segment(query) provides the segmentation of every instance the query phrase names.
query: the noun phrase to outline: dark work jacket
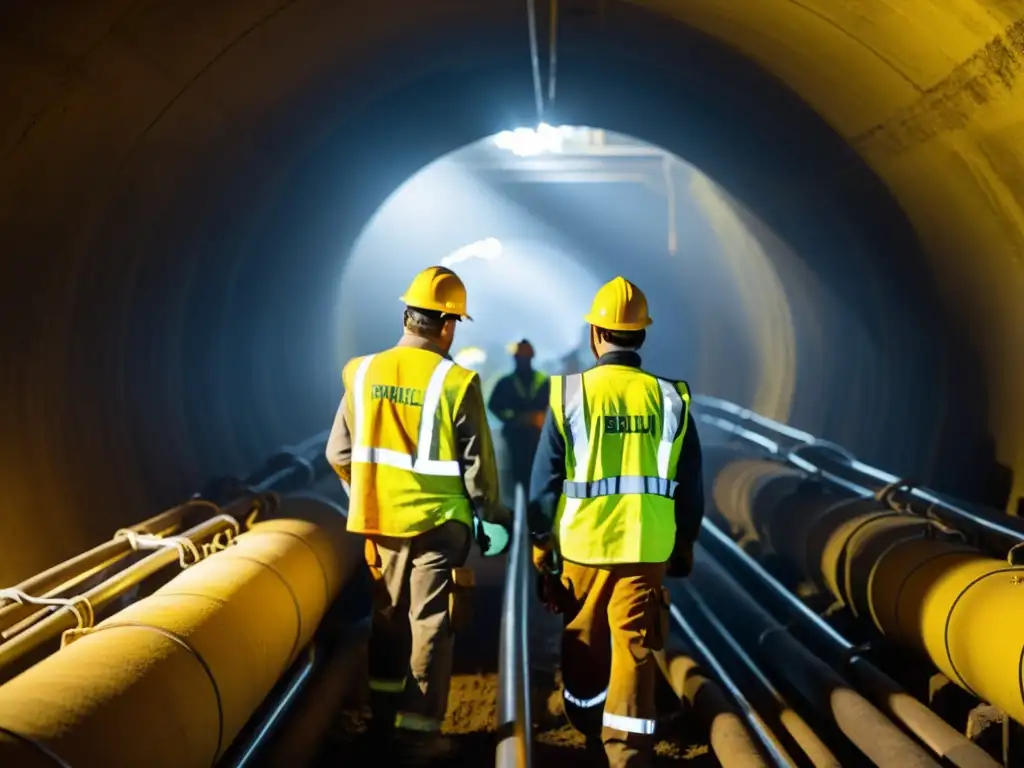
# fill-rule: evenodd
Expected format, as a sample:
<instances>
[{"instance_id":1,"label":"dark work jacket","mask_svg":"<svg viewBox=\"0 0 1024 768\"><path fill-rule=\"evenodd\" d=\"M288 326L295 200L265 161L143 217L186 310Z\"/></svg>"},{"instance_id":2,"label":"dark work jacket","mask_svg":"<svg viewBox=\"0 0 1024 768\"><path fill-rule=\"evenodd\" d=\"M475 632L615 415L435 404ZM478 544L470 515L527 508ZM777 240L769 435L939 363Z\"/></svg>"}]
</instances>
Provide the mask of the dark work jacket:
<instances>
[{"instance_id":1,"label":"dark work jacket","mask_svg":"<svg viewBox=\"0 0 1024 768\"><path fill-rule=\"evenodd\" d=\"M540 436L540 431L534 427L524 426L517 423L516 418L520 413L547 410L549 404L550 380L544 375L543 382L534 391L536 372L531 370L527 381L516 371L501 378L496 384L489 400L488 407L491 413L503 423L503 434L506 440L516 444L535 445Z\"/></svg>"},{"instance_id":2,"label":"dark work jacket","mask_svg":"<svg viewBox=\"0 0 1024 768\"><path fill-rule=\"evenodd\" d=\"M540 536L552 532L554 519L542 509L554 510L555 504L561 495L566 477L565 457L566 445L549 408L533 463L530 488L529 521L531 535ZM699 437L692 414L688 412L686 430L675 477L678 487L675 498L676 541L689 543L696 542L704 512L704 496L702 480L702 454ZM640 369L641 357L634 352L617 351L604 354L595 365L619 365Z\"/></svg>"}]
</instances>

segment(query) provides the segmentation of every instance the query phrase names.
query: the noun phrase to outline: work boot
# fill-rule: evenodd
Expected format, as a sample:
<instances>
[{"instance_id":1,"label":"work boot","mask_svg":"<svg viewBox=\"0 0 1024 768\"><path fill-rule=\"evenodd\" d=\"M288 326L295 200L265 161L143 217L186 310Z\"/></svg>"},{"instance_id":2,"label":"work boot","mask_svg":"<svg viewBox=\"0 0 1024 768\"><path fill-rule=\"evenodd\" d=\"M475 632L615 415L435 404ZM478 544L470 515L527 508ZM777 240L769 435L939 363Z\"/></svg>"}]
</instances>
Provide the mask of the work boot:
<instances>
[{"instance_id":1,"label":"work boot","mask_svg":"<svg viewBox=\"0 0 1024 768\"><path fill-rule=\"evenodd\" d=\"M457 744L453 739L438 732L423 732L396 728L394 744L397 761L400 765L412 767L442 765L446 764L453 760L458 754Z\"/></svg>"}]
</instances>

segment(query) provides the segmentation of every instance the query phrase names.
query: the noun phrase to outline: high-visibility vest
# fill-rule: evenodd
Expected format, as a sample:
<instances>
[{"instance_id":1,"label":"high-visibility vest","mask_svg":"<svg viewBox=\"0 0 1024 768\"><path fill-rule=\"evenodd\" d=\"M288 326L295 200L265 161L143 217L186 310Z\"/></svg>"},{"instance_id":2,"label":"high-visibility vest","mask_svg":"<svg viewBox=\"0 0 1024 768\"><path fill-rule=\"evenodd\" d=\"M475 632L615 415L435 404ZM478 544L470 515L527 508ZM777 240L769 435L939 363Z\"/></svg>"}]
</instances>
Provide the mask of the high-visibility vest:
<instances>
[{"instance_id":1,"label":"high-visibility vest","mask_svg":"<svg viewBox=\"0 0 1024 768\"><path fill-rule=\"evenodd\" d=\"M549 378L545 373L535 370L528 386L524 386L519 376L515 373L502 375L498 379L497 383L506 380L511 380L514 389L521 402L529 404L535 398ZM517 415L517 411L513 409L504 409L498 414L504 419L512 419Z\"/></svg>"},{"instance_id":2,"label":"high-visibility vest","mask_svg":"<svg viewBox=\"0 0 1024 768\"><path fill-rule=\"evenodd\" d=\"M409 537L434 528L452 519L472 526L471 503L466 494L457 455L454 421L466 392L476 374L429 350L407 347L397 347L380 353L353 359L346 365L343 375L350 411L352 450L348 530L359 533Z\"/></svg>"},{"instance_id":3,"label":"high-visibility vest","mask_svg":"<svg viewBox=\"0 0 1024 768\"><path fill-rule=\"evenodd\" d=\"M671 556L675 542L675 475L687 425L690 397L687 384L660 379L633 367L604 364L583 373L552 377L550 399L555 422L565 441L566 480L557 508L554 526L560 552L566 560L587 565L666 562Z\"/></svg>"}]
</instances>

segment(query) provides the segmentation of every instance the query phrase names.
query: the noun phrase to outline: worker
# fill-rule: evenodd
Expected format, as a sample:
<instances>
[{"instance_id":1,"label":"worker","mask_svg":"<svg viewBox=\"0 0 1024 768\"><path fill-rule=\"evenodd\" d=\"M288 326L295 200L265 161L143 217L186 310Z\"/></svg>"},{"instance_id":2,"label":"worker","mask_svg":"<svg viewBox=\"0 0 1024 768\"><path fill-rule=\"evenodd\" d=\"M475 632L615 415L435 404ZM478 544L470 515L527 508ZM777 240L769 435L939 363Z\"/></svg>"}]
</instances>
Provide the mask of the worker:
<instances>
[{"instance_id":1,"label":"worker","mask_svg":"<svg viewBox=\"0 0 1024 768\"><path fill-rule=\"evenodd\" d=\"M348 531L364 535L366 558L372 578L373 610L368 654L372 718L369 735L398 750L398 759L414 764L453 757L455 744L439 732L447 709L455 636L465 612L473 572L465 568L474 532L485 556L492 544L481 523L493 524L507 536L512 516L501 504L493 445L478 375L454 363L449 356L457 322L468 318L465 285L452 270L434 266L417 274L404 296L404 334L394 348L350 360L343 369L344 392L327 445L327 458L349 493Z\"/></svg>"},{"instance_id":2,"label":"worker","mask_svg":"<svg viewBox=\"0 0 1024 768\"><path fill-rule=\"evenodd\" d=\"M489 400L488 407L492 414L503 423L502 433L508 458L512 493L516 484L522 484L525 492L529 487L531 470L547 409L549 397L549 378L533 368L534 348L528 340L523 339L509 347L514 363L513 371L500 379L496 384Z\"/></svg>"},{"instance_id":3,"label":"worker","mask_svg":"<svg viewBox=\"0 0 1024 768\"><path fill-rule=\"evenodd\" d=\"M534 563L543 574L544 598L564 617L561 660L566 710L575 724L600 713L600 738L611 768L650 766L653 755L657 666L652 652L662 648L667 630L668 602L662 579L689 575L694 547L703 515L702 460L698 435L690 411L690 392L685 382L662 379L642 370L639 353L651 321L644 293L628 280L618 276L598 290L586 320L590 325L590 346L598 364L585 372L552 377L549 410L533 467L528 517L533 543Z\"/></svg>"}]
</instances>

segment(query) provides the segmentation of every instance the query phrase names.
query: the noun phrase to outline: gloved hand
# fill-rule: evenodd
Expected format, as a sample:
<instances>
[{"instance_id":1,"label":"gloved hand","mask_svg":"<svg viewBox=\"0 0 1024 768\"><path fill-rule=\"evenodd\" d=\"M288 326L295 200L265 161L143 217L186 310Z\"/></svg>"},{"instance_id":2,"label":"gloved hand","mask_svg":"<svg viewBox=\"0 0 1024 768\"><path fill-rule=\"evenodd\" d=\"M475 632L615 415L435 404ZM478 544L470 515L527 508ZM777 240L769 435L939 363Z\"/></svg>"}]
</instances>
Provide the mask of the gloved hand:
<instances>
[{"instance_id":1,"label":"gloved hand","mask_svg":"<svg viewBox=\"0 0 1024 768\"><path fill-rule=\"evenodd\" d=\"M485 557L492 557L504 553L508 547L511 536L511 525L504 523L494 523L483 521L475 517L473 522L474 536L480 549L481 555Z\"/></svg>"},{"instance_id":2,"label":"gloved hand","mask_svg":"<svg viewBox=\"0 0 1024 768\"><path fill-rule=\"evenodd\" d=\"M551 613L559 614L563 612L562 602L565 598L565 589L558 577L549 573L543 572L537 576L537 590L538 598L543 606Z\"/></svg>"},{"instance_id":3,"label":"gloved hand","mask_svg":"<svg viewBox=\"0 0 1024 768\"><path fill-rule=\"evenodd\" d=\"M549 535L534 537L531 548L531 558L534 566L537 571L543 574L557 574L561 571L557 564L557 559L554 544L554 537Z\"/></svg>"},{"instance_id":4,"label":"gloved hand","mask_svg":"<svg viewBox=\"0 0 1024 768\"><path fill-rule=\"evenodd\" d=\"M683 578L689 576L692 570L694 561L693 546L693 542L677 541L674 548L671 556L668 562L667 572L667 576L674 578Z\"/></svg>"},{"instance_id":5,"label":"gloved hand","mask_svg":"<svg viewBox=\"0 0 1024 768\"><path fill-rule=\"evenodd\" d=\"M529 427L540 430L543 426L546 415L545 411L525 411L517 414L516 419L516 423L520 426Z\"/></svg>"}]
</instances>

